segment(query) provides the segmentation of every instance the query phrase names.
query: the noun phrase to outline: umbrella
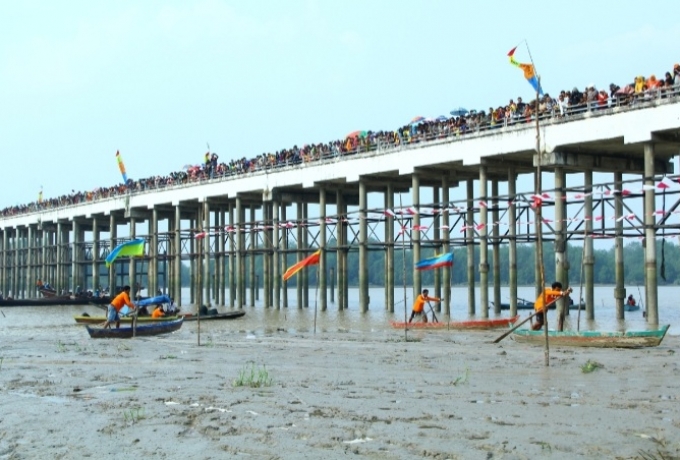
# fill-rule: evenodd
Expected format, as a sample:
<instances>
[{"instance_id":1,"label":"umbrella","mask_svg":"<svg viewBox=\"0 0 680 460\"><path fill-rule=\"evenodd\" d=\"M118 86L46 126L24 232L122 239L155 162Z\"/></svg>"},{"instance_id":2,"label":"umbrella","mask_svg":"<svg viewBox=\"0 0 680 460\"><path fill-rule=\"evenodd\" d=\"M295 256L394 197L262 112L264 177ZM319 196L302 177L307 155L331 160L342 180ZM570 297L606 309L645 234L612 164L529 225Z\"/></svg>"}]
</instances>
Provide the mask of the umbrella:
<instances>
[{"instance_id":1,"label":"umbrella","mask_svg":"<svg viewBox=\"0 0 680 460\"><path fill-rule=\"evenodd\" d=\"M442 115L436 118L435 121L439 122L443 122L448 121L448 117Z\"/></svg>"},{"instance_id":2,"label":"umbrella","mask_svg":"<svg viewBox=\"0 0 680 460\"><path fill-rule=\"evenodd\" d=\"M415 124L420 123L424 121L425 121L425 117L419 116L415 116L410 122L410 124Z\"/></svg>"},{"instance_id":3,"label":"umbrella","mask_svg":"<svg viewBox=\"0 0 680 460\"><path fill-rule=\"evenodd\" d=\"M363 130L360 130L349 133L346 137L346 138L361 137L366 137L368 134L368 132Z\"/></svg>"},{"instance_id":4,"label":"umbrella","mask_svg":"<svg viewBox=\"0 0 680 460\"><path fill-rule=\"evenodd\" d=\"M468 110L462 107L459 107L454 109L449 113L453 116L463 116L467 114L468 112Z\"/></svg>"}]
</instances>

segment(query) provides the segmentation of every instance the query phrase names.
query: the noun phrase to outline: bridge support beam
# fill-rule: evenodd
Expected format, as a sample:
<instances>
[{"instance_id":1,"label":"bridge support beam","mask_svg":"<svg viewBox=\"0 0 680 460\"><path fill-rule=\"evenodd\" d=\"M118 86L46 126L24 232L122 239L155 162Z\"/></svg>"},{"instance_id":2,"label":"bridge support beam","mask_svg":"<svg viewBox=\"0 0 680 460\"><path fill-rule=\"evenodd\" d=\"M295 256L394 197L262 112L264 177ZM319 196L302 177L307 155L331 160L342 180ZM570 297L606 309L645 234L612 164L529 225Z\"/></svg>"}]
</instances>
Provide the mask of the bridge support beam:
<instances>
[{"instance_id":1,"label":"bridge support beam","mask_svg":"<svg viewBox=\"0 0 680 460\"><path fill-rule=\"evenodd\" d=\"M491 192L492 196L492 260L493 286L493 295L494 313L497 317L501 312L501 288L500 265L500 242L499 237L500 235L498 222L499 220L499 201L498 203L499 187L498 180L492 180L491 184L492 190Z\"/></svg>"},{"instance_id":2,"label":"bridge support beam","mask_svg":"<svg viewBox=\"0 0 680 460\"><path fill-rule=\"evenodd\" d=\"M555 198L555 219L554 223L555 235L554 251L555 257L555 275L556 281L560 282L566 290L568 286L568 279L567 275L568 263L566 251L566 233L565 229L566 209L564 197L566 175L563 167L556 167L554 170ZM563 298L556 301L556 306L559 318L557 324L558 330L563 330L564 318L568 311L568 303ZM550 281L546 280L546 284L553 283Z\"/></svg>"},{"instance_id":3,"label":"bridge support beam","mask_svg":"<svg viewBox=\"0 0 680 460\"><path fill-rule=\"evenodd\" d=\"M317 284L318 282L318 299L314 300L319 302L319 308L322 312L327 310L327 259L326 255L327 237L327 229L326 216L327 212L326 207L326 191L322 186L319 191L319 220L320 224L319 231L319 241L320 257Z\"/></svg>"},{"instance_id":4,"label":"bridge support beam","mask_svg":"<svg viewBox=\"0 0 680 460\"><path fill-rule=\"evenodd\" d=\"M385 263L385 309L391 313L394 313L395 284L394 247L394 218L390 215L385 215L385 242L386 246ZM385 194L385 209L394 210L394 186L391 184L387 184Z\"/></svg>"},{"instance_id":5,"label":"bridge support beam","mask_svg":"<svg viewBox=\"0 0 680 460\"><path fill-rule=\"evenodd\" d=\"M369 284L368 276L368 235L367 212L367 191L365 179L360 179L359 184L359 274L359 295L360 311L363 313L367 312L369 307L369 292L368 288Z\"/></svg>"},{"instance_id":6,"label":"bridge support beam","mask_svg":"<svg viewBox=\"0 0 680 460\"><path fill-rule=\"evenodd\" d=\"M584 206L585 230L586 236L583 244L585 245L584 254L584 259L582 262L584 269L585 300L586 319L590 321L595 319L594 310L594 248L592 235L593 227L593 199L592 195L593 187L593 170L586 170L584 173L584 195L585 193Z\"/></svg>"},{"instance_id":7,"label":"bridge support beam","mask_svg":"<svg viewBox=\"0 0 680 460\"><path fill-rule=\"evenodd\" d=\"M467 209L466 214L466 235L467 263L468 304L468 316L474 316L476 309L475 280L475 271L474 230L474 181L470 178L466 183L467 200L466 205Z\"/></svg>"},{"instance_id":8,"label":"bridge support beam","mask_svg":"<svg viewBox=\"0 0 680 460\"><path fill-rule=\"evenodd\" d=\"M623 215L623 206L621 194L617 194L614 204L615 214L615 261L615 284L614 295L617 319L624 320L624 302L626 297L626 293L624 275L624 258L623 221L621 218ZM614 172L614 186L615 190L623 190L622 172Z\"/></svg>"},{"instance_id":9,"label":"bridge support beam","mask_svg":"<svg viewBox=\"0 0 680 460\"><path fill-rule=\"evenodd\" d=\"M658 325L658 302L656 250L655 229L655 210L654 163L655 149L653 143L648 143L644 145L644 186L645 184L644 197L645 247L645 272L646 276L645 280L646 288L646 318L648 323L652 325Z\"/></svg>"},{"instance_id":10,"label":"bridge support beam","mask_svg":"<svg viewBox=\"0 0 680 460\"><path fill-rule=\"evenodd\" d=\"M272 259L273 271L273 308L280 311L281 305L281 283L282 279L280 249L280 235L281 231L280 226L280 218L281 204L278 199L275 199L273 203L272 215L273 235L273 255Z\"/></svg>"},{"instance_id":11,"label":"bridge support beam","mask_svg":"<svg viewBox=\"0 0 680 460\"><path fill-rule=\"evenodd\" d=\"M433 238L435 246L435 254L441 253L441 229L440 214L436 212L433 216L432 228L433 226ZM436 269L434 272L434 293L435 297L442 299L442 279L441 274L442 270ZM436 209L440 202L439 187L437 186L432 187L433 205ZM437 313L441 313L441 302L436 302L432 307Z\"/></svg>"},{"instance_id":12,"label":"bridge support beam","mask_svg":"<svg viewBox=\"0 0 680 460\"><path fill-rule=\"evenodd\" d=\"M489 312L488 271L489 273L488 252L488 209L486 205L480 207L480 221L479 226L480 256L479 270L480 278L480 306L482 318L488 318ZM479 171L479 200L486 203L488 199L487 180L487 166L480 164Z\"/></svg>"},{"instance_id":13,"label":"bridge support beam","mask_svg":"<svg viewBox=\"0 0 680 460\"><path fill-rule=\"evenodd\" d=\"M514 168L510 168L508 172L508 235L509 241L508 245L509 259L509 290L510 316L513 317L517 314L517 243L516 239L517 233L517 216L515 200L516 198L516 186L517 174Z\"/></svg>"},{"instance_id":14,"label":"bridge support beam","mask_svg":"<svg viewBox=\"0 0 680 460\"><path fill-rule=\"evenodd\" d=\"M412 205L416 212L412 218L411 240L413 249L413 254L412 267L418 262L421 260L421 245L420 230L416 230L420 227L420 178L418 174L414 172L412 175ZM421 272L413 268L412 268L413 286L413 297L414 301L423 289Z\"/></svg>"},{"instance_id":15,"label":"bridge support beam","mask_svg":"<svg viewBox=\"0 0 680 460\"><path fill-rule=\"evenodd\" d=\"M442 252L447 254L451 251L449 233L449 229L450 217L448 208L450 199L449 177L445 174L442 178L441 190L442 189L441 201L439 209L441 218L441 226L444 234ZM446 266L442 269L443 275L443 298L444 314L450 317L451 313L451 267Z\"/></svg>"}]
</instances>

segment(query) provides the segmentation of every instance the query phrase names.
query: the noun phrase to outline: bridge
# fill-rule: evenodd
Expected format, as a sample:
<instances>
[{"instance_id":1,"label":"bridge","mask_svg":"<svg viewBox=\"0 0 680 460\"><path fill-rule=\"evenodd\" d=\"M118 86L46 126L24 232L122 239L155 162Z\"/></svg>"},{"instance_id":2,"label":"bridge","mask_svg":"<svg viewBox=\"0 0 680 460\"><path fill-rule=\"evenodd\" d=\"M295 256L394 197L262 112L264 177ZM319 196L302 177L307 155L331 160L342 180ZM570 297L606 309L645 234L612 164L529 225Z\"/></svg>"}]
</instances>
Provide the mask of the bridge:
<instances>
[{"instance_id":1,"label":"bridge","mask_svg":"<svg viewBox=\"0 0 680 460\"><path fill-rule=\"evenodd\" d=\"M416 262L424 247L446 252L453 246L467 246L468 314L488 317L492 294L495 314L500 312L499 244L509 244L511 312L517 311L516 244L535 240L537 234L522 219L530 220L537 201L534 190L517 193L517 176L537 173L537 166L553 175L554 188L540 191L540 205L554 207L554 220L542 222L543 233L555 244L556 279L568 285L567 240L583 239L586 315L594 319L593 278L593 236L606 235L615 238L617 255L615 297L618 317L623 318L625 297L622 240L628 231L644 237L647 321L658 324L656 242L658 230L678 231L667 221L677 202L662 216L655 212L655 197L662 177L673 174L672 160L680 149L680 91L646 96L626 105L588 108L564 117L550 116L524 123L500 124L463 132L451 132L374 145L354 154L323 156L317 160L192 181L92 197L70 205L36 209L0 217L0 291L17 297L34 296L36 279L50 280L55 287L75 292L77 286L94 289L104 280L110 286L135 283L143 273L150 293L166 286L173 297L181 299L181 263L190 264L192 301L241 308L255 302L255 258L262 258L264 307L288 308L288 282L281 280L291 253L299 260L317 249L321 250L318 285L320 309L327 310L330 285L338 287L338 309L348 308L347 255L351 250L359 253L359 306L362 311L369 309L367 253L373 250L384 251L385 262L386 309L394 311L394 250L407 244ZM148 242L146 256L117 262L107 269L103 262L113 247L128 239L142 237ZM446 268L435 279L435 295L442 296L445 313L451 312L450 269ZM624 220L627 196L638 197L644 205L643 218ZM296 280L298 308L309 305L309 282L304 271ZM593 172L613 174L608 194L594 195ZM614 210L614 217L595 230L593 210L605 202ZM623 174L639 176L644 188L638 193L624 194ZM368 193L384 195L384 207L369 210ZM327 254L336 253L337 271L328 271ZM572 227L567 209L577 209L582 218ZM409 207L395 203L395 195L410 194ZM432 203L422 203L421 189L432 188ZM421 289L421 272L413 271L414 292ZM475 272L479 272L479 313L475 296ZM508 228L502 234L497 224L502 217ZM318 216L309 216L310 203L318 208ZM499 183L506 183L507 194L499 195ZM570 187L567 180L577 175L578 185ZM479 262L475 264L474 247L479 246ZM451 199L456 192L463 198Z\"/></svg>"}]
</instances>

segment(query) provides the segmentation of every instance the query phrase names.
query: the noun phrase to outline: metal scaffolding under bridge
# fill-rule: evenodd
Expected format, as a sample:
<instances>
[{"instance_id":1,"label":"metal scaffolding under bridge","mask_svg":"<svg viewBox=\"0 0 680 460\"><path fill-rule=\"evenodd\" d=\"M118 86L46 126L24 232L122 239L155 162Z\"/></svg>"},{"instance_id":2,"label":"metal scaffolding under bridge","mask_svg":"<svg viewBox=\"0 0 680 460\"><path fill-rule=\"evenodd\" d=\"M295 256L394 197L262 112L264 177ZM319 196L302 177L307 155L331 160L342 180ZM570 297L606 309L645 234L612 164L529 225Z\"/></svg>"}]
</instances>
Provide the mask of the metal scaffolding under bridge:
<instances>
[{"instance_id":1,"label":"metal scaffolding under bridge","mask_svg":"<svg viewBox=\"0 0 680 460\"><path fill-rule=\"evenodd\" d=\"M358 272L359 308L365 312L370 306L368 253L380 250L384 255L385 304L377 307L394 311L395 251L408 250L413 293L421 291L421 274L412 264L434 251L438 253L465 246L467 253L468 314L488 317L491 311L500 314L500 245L508 245L511 314L517 309L517 244L535 242L534 207L541 206L545 239L554 245L556 280L569 285L568 241L582 243L586 315L593 319L594 238L612 238L616 250L616 315L623 319L625 302L623 244L626 238L640 238L644 243L647 322L658 325L656 239L677 234L678 186L671 162L680 149L680 104L677 96L563 118L548 120L540 126L541 154L536 153L536 128L525 124L396 146L345 157L331 157L308 163L126 193L55 208L41 209L0 218L0 291L18 298L36 297L36 279L48 280L59 290L95 289L99 286L144 285L151 294L160 289L180 300L184 272L193 305L254 306L261 291L264 308L288 308L288 287L296 288L296 308L304 308L317 300L322 311L334 300L338 309L348 309L349 270ZM287 283L281 278L286 267L320 249L317 286L318 297L310 299L310 271L305 269ZM133 238L145 238L147 250L143 257L117 261L108 269L103 262L114 246ZM537 162L553 182L549 189L517 192L518 177L534 175ZM447 315L451 308L451 272L446 266L435 274L435 290ZM593 184L593 174L612 174L606 183ZM331 253L336 260L332 270L327 261ZM381 206L373 204L377 194L382 196ZM350 255L358 259L350 267Z\"/></svg>"}]
</instances>

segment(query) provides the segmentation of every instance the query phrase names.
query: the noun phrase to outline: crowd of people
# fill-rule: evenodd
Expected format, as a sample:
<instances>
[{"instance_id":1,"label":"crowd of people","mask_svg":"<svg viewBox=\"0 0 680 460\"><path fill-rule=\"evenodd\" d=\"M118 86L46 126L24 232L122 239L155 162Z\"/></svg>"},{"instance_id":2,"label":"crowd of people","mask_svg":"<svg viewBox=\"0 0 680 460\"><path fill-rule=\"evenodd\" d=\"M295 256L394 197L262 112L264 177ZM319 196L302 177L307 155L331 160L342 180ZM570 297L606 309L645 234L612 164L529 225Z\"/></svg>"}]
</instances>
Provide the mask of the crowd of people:
<instances>
[{"instance_id":1,"label":"crowd of people","mask_svg":"<svg viewBox=\"0 0 680 460\"><path fill-rule=\"evenodd\" d=\"M420 119L392 131L358 131L343 138L326 143L302 145L280 150L274 153L263 153L251 159L244 157L220 163L217 153L206 153L202 164L171 173L137 180L128 179L127 183L98 188L92 191L77 192L2 209L0 215L6 217L77 204L176 185L206 181L317 161L325 159L393 149L408 145L455 137L463 137L468 134L518 124L531 122L536 119L565 118L591 111L638 104L656 99L680 96L680 64L675 64L672 70L665 73L664 78L638 76L622 87L613 83L607 89L598 90L592 83L580 91L577 87L562 91L555 99L547 93L527 102L520 97L505 104L479 111L475 110L446 117L442 116L435 119Z\"/></svg>"}]
</instances>

